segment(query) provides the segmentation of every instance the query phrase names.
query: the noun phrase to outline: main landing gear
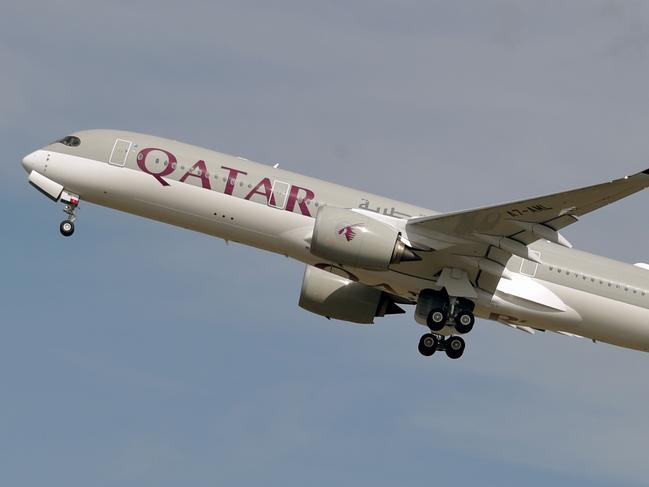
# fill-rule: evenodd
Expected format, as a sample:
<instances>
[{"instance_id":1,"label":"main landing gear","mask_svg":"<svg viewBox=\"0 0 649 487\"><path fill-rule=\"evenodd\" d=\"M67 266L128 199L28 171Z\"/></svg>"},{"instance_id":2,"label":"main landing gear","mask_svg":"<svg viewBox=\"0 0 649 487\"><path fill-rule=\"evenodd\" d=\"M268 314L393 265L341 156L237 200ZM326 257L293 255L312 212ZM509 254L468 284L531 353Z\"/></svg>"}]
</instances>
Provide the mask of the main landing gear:
<instances>
[{"instance_id":1,"label":"main landing gear","mask_svg":"<svg viewBox=\"0 0 649 487\"><path fill-rule=\"evenodd\" d=\"M415 315L418 322L427 326L431 331L421 337L418 348L420 353L425 356L431 356L437 351L444 351L449 358L456 359L461 357L465 349L465 340L456 334L462 335L471 332L475 323L475 317L473 313L476 304L467 298L451 297L444 291L425 290L420 294Z\"/></svg>"},{"instance_id":2,"label":"main landing gear","mask_svg":"<svg viewBox=\"0 0 649 487\"><path fill-rule=\"evenodd\" d=\"M76 219L75 211L78 206L79 202L79 197L75 195L70 194L64 191L61 197L61 201L66 203L65 207L63 211L66 213L67 217L60 225L59 229L61 234L66 237L71 236L74 232L75 227L74 223Z\"/></svg>"},{"instance_id":3,"label":"main landing gear","mask_svg":"<svg viewBox=\"0 0 649 487\"><path fill-rule=\"evenodd\" d=\"M461 357L465 348L465 342L460 336L453 336L446 338L440 335L428 333L421 337L418 347L420 353L425 356L431 356L437 351L444 351L449 358L453 359L457 359Z\"/></svg>"},{"instance_id":4,"label":"main landing gear","mask_svg":"<svg viewBox=\"0 0 649 487\"><path fill-rule=\"evenodd\" d=\"M434 332L441 331L445 326L454 327L459 334L465 334L471 331L475 322L475 318L473 314L473 310L475 306L473 302L465 298L446 298L448 299L438 301L428 314L426 318L426 325Z\"/></svg>"}]
</instances>

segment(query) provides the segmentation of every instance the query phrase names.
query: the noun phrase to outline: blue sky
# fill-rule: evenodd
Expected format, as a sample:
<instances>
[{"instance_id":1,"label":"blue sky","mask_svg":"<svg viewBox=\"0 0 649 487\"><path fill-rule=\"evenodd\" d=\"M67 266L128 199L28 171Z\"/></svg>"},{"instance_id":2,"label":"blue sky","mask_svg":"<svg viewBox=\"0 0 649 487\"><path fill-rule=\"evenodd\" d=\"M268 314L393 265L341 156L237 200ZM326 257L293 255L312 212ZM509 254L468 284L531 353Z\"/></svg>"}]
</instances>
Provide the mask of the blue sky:
<instances>
[{"instance_id":1,"label":"blue sky","mask_svg":"<svg viewBox=\"0 0 649 487\"><path fill-rule=\"evenodd\" d=\"M280 257L83 203L74 237L66 240L57 233L62 209L30 188L19 162L23 155L67 133L84 128L122 128L166 136L380 193L431 209L452 211L599 182L649 168L649 6L634 1L517 2L497 1L220 2L26 1L4 5L0 23L0 142L5 149L0 168L5 225L0 233L2 281L0 325L0 480L3 485L127 486L206 485L419 485L429 483L524 485L647 485L649 355L551 334L526 335L490 322L478 322L461 361L419 357L415 346L422 331L408 315L379 320L374 327L348 325L311 315L297 307L303 265ZM646 215L649 194L639 194L587 217L565 233L577 247L630 262L649 261Z\"/></svg>"}]
</instances>

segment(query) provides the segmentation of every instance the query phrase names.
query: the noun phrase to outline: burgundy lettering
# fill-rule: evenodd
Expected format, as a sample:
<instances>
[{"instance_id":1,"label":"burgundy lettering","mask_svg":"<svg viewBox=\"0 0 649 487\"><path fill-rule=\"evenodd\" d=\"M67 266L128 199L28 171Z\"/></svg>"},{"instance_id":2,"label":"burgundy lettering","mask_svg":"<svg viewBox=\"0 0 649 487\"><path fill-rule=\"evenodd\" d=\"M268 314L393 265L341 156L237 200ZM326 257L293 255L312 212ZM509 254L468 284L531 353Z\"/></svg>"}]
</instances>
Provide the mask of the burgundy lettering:
<instances>
[{"instance_id":1,"label":"burgundy lettering","mask_svg":"<svg viewBox=\"0 0 649 487\"><path fill-rule=\"evenodd\" d=\"M200 179L202 187L206 189L211 189L211 186L205 162L203 160L199 160L181 177L180 182L185 182L188 177L195 177ZM194 169L198 171L198 173L193 173Z\"/></svg>"},{"instance_id":2,"label":"burgundy lettering","mask_svg":"<svg viewBox=\"0 0 649 487\"><path fill-rule=\"evenodd\" d=\"M139 167L142 171L153 176L157 180L164 186L169 186L170 184L162 178L171 174L175 169L176 157L171 153L165 150L156 148L145 148L139 152L136 159ZM163 167L162 171L156 173L148 169L146 164L147 156L153 151L159 151L164 153L168 158L167 165Z\"/></svg>"},{"instance_id":3,"label":"burgundy lettering","mask_svg":"<svg viewBox=\"0 0 649 487\"><path fill-rule=\"evenodd\" d=\"M297 186L292 186L288 199L286 207L286 211L293 212L295 207L295 203L298 202L298 206L301 213L306 216L311 216L307 203L308 201L312 201L315 196L314 192L306 188L302 188ZM299 194L302 190L305 194L300 197Z\"/></svg>"},{"instance_id":4,"label":"burgundy lettering","mask_svg":"<svg viewBox=\"0 0 649 487\"><path fill-rule=\"evenodd\" d=\"M229 174L227 178L226 185L224 190L224 194L228 195L232 195L233 191L236 181L237 176L240 174L246 175L248 173L224 166L220 166L224 169L229 170Z\"/></svg>"},{"instance_id":5,"label":"burgundy lettering","mask_svg":"<svg viewBox=\"0 0 649 487\"><path fill-rule=\"evenodd\" d=\"M253 195L258 194L266 197L266 203L272 206L276 205L274 196L272 192L272 185L269 178L265 178L257 184L245 197L246 201L247 200L251 199ZM262 191L258 190L263 186L264 190Z\"/></svg>"}]
</instances>

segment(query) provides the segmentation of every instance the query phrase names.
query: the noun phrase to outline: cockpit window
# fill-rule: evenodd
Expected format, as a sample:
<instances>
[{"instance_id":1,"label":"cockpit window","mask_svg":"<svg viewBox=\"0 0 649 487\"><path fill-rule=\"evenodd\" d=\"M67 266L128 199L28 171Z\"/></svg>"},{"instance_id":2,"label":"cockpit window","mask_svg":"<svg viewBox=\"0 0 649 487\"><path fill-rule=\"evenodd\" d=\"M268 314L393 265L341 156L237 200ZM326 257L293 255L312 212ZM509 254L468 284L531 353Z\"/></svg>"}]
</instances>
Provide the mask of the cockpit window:
<instances>
[{"instance_id":1,"label":"cockpit window","mask_svg":"<svg viewBox=\"0 0 649 487\"><path fill-rule=\"evenodd\" d=\"M79 146L81 142L79 138L75 136L67 136L57 141L56 142L56 143L60 143L67 146L71 147L75 147Z\"/></svg>"}]
</instances>

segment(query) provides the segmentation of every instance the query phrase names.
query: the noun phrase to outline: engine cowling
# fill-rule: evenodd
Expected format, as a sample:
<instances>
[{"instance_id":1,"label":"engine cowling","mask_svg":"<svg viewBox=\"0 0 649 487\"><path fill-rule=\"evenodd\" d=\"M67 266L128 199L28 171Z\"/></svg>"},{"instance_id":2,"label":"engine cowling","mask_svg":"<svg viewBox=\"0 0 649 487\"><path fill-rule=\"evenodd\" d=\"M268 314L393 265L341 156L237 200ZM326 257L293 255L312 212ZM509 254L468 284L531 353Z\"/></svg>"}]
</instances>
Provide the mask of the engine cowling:
<instances>
[{"instance_id":1,"label":"engine cowling","mask_svg":"<svg viewBox=\"0 0 649 487\"><path fill-rule=\"evenodd\" d=\"M391 264L412 260L421 260L418 256L401 241L399 232L395 228L362 214L347 209L324 206L318 210L311 242L311 253L316 256L338 264L372 270L387 270Z\"/></svg>"},{"instance_id":2,"label":"engine cowling","mask_svg":"<svg viewBox=\"0 0 649 487\"><path fill-rule=\"evenodd\" d=\"M399 314L405 312L384 292L361 283L352 281L348 279L315 267L307 265L303 280L299 302L299 306L306 310L319 315L327 317L355 323L372 324L375 317L379 317L389 314Z\"/></svg>"}]
</instances>

